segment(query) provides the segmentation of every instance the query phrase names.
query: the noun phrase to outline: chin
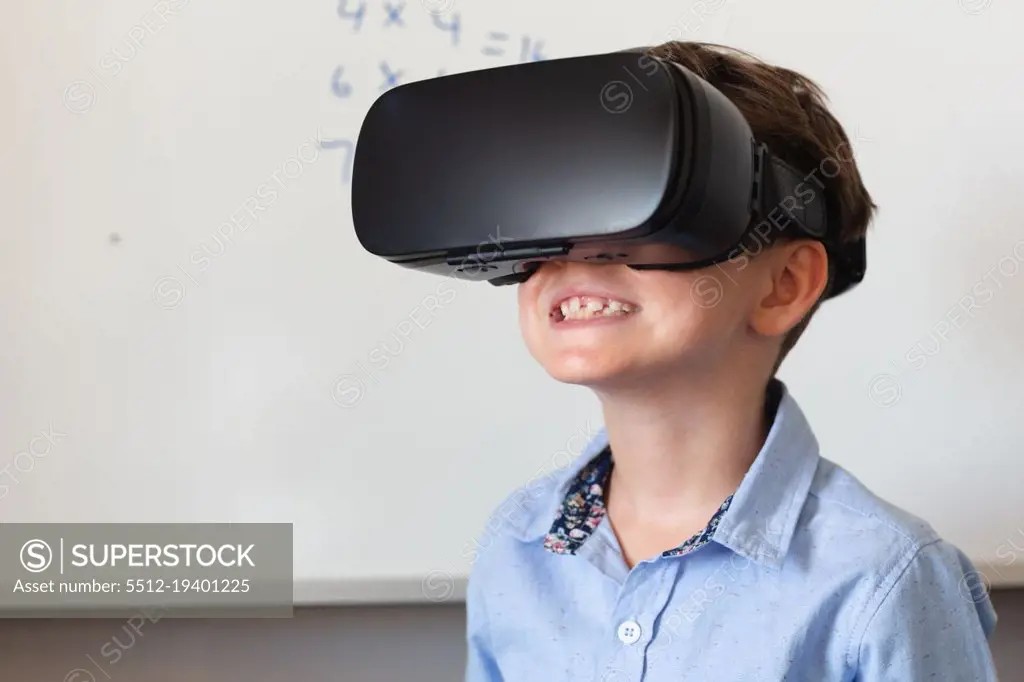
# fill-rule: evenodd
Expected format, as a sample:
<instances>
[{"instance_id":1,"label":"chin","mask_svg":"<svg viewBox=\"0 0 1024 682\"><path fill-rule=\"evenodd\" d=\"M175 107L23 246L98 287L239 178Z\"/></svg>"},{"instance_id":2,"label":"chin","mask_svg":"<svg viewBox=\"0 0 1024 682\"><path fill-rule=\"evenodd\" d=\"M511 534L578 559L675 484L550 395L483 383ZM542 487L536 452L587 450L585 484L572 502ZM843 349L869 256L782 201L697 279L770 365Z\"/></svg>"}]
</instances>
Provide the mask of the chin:
<instances>
[{"instance_id":1,"label":"chin","mask_svg":"<svg viewBox=\"0 0 1024 682\"><path fill-rule=\"evenodd\" d=\"M585 354L575 354L554 358L545 358L541 364L552 378L562 383L591 387L610 386L621 383L627 383L641 372L631 363L616 358L595 358Z\"/></svg>"}]
</instances>

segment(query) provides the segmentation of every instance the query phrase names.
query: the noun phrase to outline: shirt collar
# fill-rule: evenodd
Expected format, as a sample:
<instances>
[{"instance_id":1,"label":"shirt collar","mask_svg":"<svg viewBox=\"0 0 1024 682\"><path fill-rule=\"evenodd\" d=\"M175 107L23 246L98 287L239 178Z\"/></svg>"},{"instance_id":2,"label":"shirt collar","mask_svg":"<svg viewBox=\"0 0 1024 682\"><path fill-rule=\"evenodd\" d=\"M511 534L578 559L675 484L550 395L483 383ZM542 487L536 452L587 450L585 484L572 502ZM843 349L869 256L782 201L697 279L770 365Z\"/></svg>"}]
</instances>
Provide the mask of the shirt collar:
<instances>
[{"instance_id":1,"label":"shirt collar","mask_svg":"<svg viewBox=\"0 0 1024 682\"><path fill-rule=\"evenodd\" d=\"M778 407L768 435L761 449L713 531L712 540L753 561L769 567L778 567L784 559L806 499L819 461L818 443L802 411L783 382L774 378L769 386L769 399L778 399ZM544 538L561 509L567 493L574 485L583 469L594 462L608 446L607 431L602 427L575 460L566 467L539 482L541 496L527 488L528 514L517 535L525 542Z\"/></svg>"},{"instance_id":2,"label":"shirt collar","mask_svg":"<svg viewBox=\"0 0 1024 682\"><path fill-rule=\"evenodd\" d=\"M784 384L778 380L773 380L771 389L778 392L779 404L771 429L761 449L734 495L729 509L718 525L714 540L748 559L769 567L778 568L784 560L820 461L818 442L803 412Z\"/></svg>"}]
</instances>

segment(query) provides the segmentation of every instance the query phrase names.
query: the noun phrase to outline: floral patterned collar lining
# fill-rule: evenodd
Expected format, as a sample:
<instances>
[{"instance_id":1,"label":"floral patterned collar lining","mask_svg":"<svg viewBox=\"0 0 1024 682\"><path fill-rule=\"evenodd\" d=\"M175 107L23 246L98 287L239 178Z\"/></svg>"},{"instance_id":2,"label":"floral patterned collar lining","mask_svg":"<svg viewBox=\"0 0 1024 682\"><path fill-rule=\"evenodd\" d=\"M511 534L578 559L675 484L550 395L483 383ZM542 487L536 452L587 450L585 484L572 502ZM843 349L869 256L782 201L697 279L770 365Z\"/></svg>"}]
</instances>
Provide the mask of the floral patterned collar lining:
<instances>
[{"instance_id":1,"label":"floral patterned collar lining","mask_svg":"<svg viewBox=\"0 0 1024 682\"><path fill-rule=\"evenodd\" d=\"M581 470L570 484L557 516L545 539L544 546L546 550L558 554L575 554L598 526L606 514L603 492L613 467L610 449L606 448ZM715 513L705 528L675 548L662 552L663 557L681 556L694 551L710 541L721 519L731 503L733 495L730 495Z\"/></svg>"}]
</instances>

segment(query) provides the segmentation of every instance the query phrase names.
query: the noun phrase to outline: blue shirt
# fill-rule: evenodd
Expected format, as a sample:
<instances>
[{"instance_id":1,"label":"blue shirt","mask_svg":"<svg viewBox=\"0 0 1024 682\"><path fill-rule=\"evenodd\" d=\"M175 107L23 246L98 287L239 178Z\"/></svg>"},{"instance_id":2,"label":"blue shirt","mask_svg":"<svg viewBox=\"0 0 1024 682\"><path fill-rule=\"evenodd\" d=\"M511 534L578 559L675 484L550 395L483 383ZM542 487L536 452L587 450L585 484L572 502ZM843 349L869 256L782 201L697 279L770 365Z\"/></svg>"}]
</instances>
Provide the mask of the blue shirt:
<instances>
[{"instance_id":1,"label":"blue shirt","mask_svg":"<svg viewBox=\"0 0 1024 682\"><path fill-rule=\"evenodd\" d=\"M778 405L768 438L737 490L723 504L705 530L674 549L628 568L605 518L602 489L613 461L603 429L570 466L513 492L492 514L471 572L467 594L467 682L737 682L917 682L997 681L988 641L997 617L975 569L959 550L941 539L927 523L878 498L845 470L820 455L816 439L798 405L781 382L772 382Z\"/></svg>"}]
</instances>

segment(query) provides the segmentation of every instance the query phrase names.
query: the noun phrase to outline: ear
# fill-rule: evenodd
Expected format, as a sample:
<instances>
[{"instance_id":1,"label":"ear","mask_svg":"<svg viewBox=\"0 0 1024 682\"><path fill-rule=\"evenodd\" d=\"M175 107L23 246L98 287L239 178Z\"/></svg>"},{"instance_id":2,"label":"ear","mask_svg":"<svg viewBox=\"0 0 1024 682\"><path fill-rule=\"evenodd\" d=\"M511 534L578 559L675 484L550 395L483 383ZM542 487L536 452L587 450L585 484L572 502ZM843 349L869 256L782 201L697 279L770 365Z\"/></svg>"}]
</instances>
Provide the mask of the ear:
<instances>
[{"instance_id":1,"label":"ear","mask_svg":"<svg viewBox=\"0 0 1024 682\"><path fill-rule=\"evenodd\" d=\"M801 321L819 300L828 282L828 256L824 245L814 240L796 240L775 245L766 255L767 276L770 280L766 287L767 291L758 304L751 319L751 325L757 333L772 337L784 335Z\"/></svg>"}]
</instances>

